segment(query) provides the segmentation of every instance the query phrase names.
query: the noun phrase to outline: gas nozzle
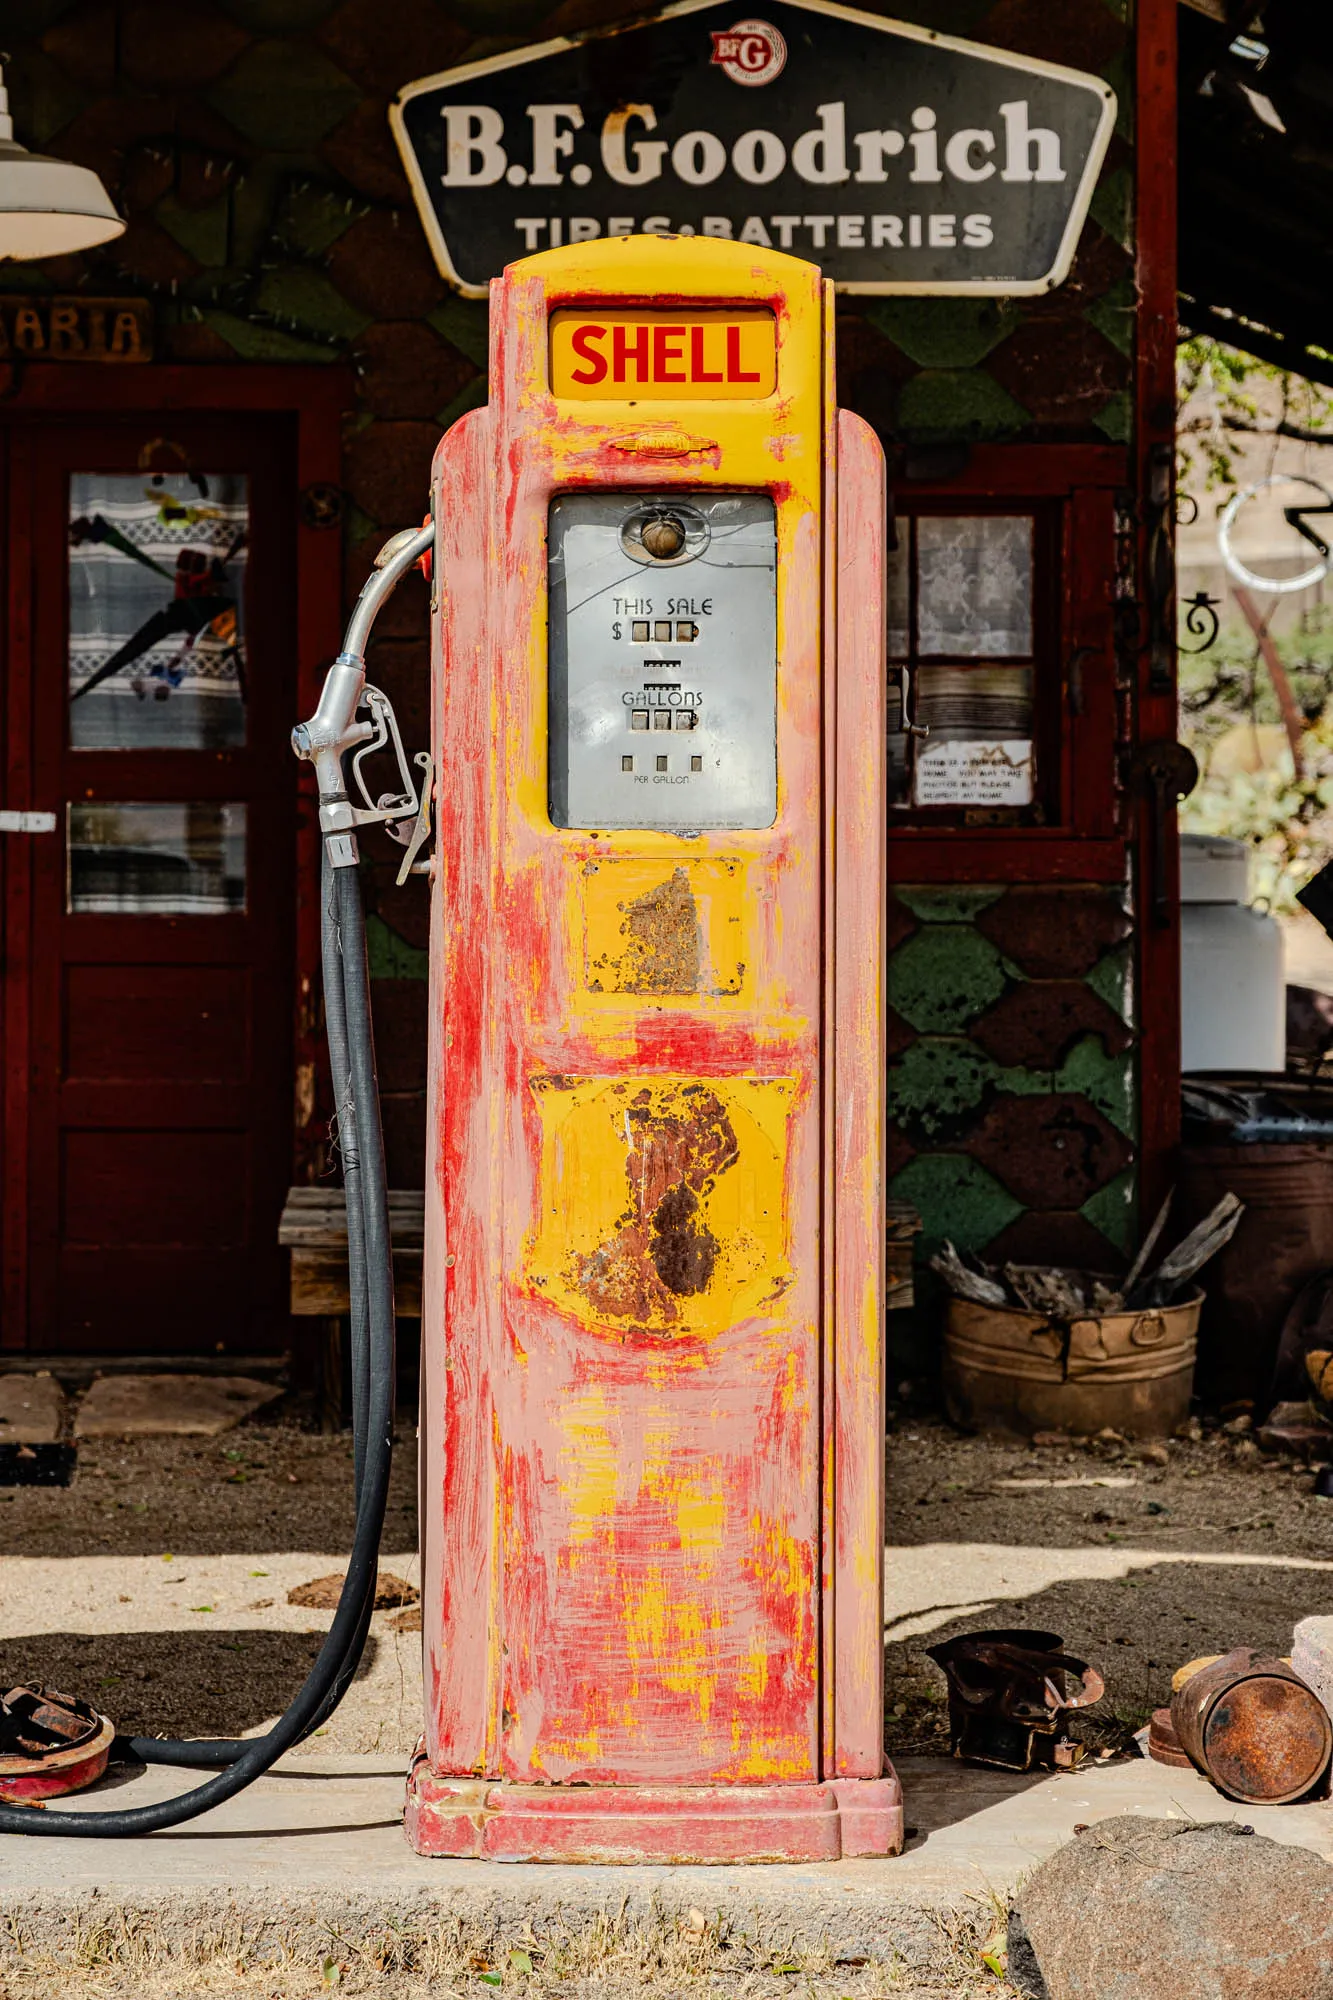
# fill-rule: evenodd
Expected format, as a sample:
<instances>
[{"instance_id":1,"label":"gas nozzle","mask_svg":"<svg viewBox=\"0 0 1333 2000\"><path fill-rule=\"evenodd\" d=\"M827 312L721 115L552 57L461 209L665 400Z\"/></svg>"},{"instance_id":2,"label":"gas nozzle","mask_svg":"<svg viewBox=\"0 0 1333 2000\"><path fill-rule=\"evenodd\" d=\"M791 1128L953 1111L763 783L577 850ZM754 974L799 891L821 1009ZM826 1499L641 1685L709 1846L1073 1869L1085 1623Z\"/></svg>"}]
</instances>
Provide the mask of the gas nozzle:
<instances>
[{"instance_id":1,"label":"gas nozzle","mask_svg":"<svg viewBox=\"0 0 1333 2000\"><path fill-rule=\"evenodd\" d=\"M336 868L354 866L358 858L356 827L416 820L429 811L430 759L426 752L415 759L424 772L419 790L410 771L392 706L383 692L366 684L365 650L378 613L404 575L430 551L435 531L431 521L419 528L398 532L384 545L361 592L347 627L342 650L329 669L314 716L293 728L291 742L297 757L314 764L320 799L320 822L331 864ZM391 746L398 766L399 789L372 798L361 769L364 759L385 746ZM348 793L343 760L354 749L353 776L365 805L354 805ZM412 855L422 842L415 838Z\"/></svg>"}]
</instances>

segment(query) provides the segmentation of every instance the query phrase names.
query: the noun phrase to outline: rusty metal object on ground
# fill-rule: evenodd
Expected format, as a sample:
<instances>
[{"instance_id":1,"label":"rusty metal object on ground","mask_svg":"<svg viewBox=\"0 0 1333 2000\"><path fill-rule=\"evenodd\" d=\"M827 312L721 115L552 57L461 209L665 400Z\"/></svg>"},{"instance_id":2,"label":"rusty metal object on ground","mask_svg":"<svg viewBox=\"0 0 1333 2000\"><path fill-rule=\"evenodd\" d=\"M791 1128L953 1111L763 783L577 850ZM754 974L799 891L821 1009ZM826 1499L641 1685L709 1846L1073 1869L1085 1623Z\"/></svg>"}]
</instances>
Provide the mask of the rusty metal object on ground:
<instances>
[{"instance_id":1,"label":"rusty metal object on ground","mask_svg":"<svg viewBox=\"0 0 1333 2000\"><path fill-rule=\"evenodd\" d=\"M1191 1768L1191 1760L1181 1745L1173 1724L1170 1707L1161 1707L1153 1711L1149 1728L1148 1747L1150 1757L1155 1761L1171 1767Z\"/></svg>"},{"instance_id":2,"label":"rusty metal object on ground","mask_svg":"<svg viewBox=\"0 0 1333 2000\"><path fill-rule=\"evenodd\" d=\"M1174 1671L1171 1684L1173 1693L1183 1686L1195 1673L1212 1664L1223 1656L1215 1654L1195 1657Z\"/></svg>"},{"instance_id":3,"label":"rusty metal object on ground","mask_svg":"<svg viewBox=\"0 0 1333 2000\"><path fill-rule=\"evenodd\" d=\"M1048 1315L950 1297L947 1310L944 1379L948 1414L965 1428L1028 1436L1046 1429L1093 1436L1107 1425L1129 1437L1168 1437L1187 1414L1194 1371L1195 1337L1203 1295L1199 1292L1170 1306L1059 1321Z\"/></svg>"},{"instance_id":4,"label":"rusty metal object on ground","mask_svg":"<svg viewBox=\"0 0 1333 2000\"><path fill-rule=\"evenodd\" d=\"M1073 1769L1083 1758L1084 1746L1069 1737L1062 1722L1068 1712L1090 1706L1101 1698L1105 1684L1096 1669L1064 1652L1060 1635L1036 1630L1018 1629L969 1633L926 1649L944 1672L948 1681L951 1746L954 1757L1024 1771L1039 1767ZM1074 1676L1079 1684L1074 1694L1067 1691L1066 1676Z\"/></svg>"},{"instance_id":5,"label":"rusty metal object on ground","mask_svg":"<svg viewBox=\"0 0 1333 2000\"><path fill-rule=\"evenodd\" d=\"M1222 1192L1231 1190L1243 1200L1246 1212L1236 1233L1212 1267L1199 1335L1198 1393L1209 1405L1249 1399L1261 1412L1268 1409L1284 1323L1303 1286L1333 1267L1333 1147L1327 1143L1194 1143L1182 1146L1178 1202L1182 1221L1193 1221L1206 1212ZM1299 1093L1284 1084L1281 1097L1314 1111L1316 1099L1311 1085ZM1329 1086L1321 1083L1319 1109L1329 1116Z\"/></svg>"},{"instance_id":6,"label":"rusty metal object on ground","mask_svg":"<svg viewBox=\"0 0 1333 2000\"><path fill-rule=\"evenodd\" d=\"M18 1686L0 1696L0 1800L24 1805L84 1788L103 1776L115 1733L114 1724L88 1704L74 1697L50 1688Z\"/></svg>"},{"instance_id":7,"label":"rusty metal object on ground","mask_svg":"<svg viewBox=\"0 0 1333 2000\"><path fill-rule=\"evenodd\" d=\"M1171 1714L1175 1732L1192 1762L1227 1796L1249 1804L1287 1804L1308 1795L1325 1775L1333 1748L1333 1723L1315 1694L1285 1661L1242 1647L1200 1669L1172 1695Z\"/></svg>"}]
</instances>

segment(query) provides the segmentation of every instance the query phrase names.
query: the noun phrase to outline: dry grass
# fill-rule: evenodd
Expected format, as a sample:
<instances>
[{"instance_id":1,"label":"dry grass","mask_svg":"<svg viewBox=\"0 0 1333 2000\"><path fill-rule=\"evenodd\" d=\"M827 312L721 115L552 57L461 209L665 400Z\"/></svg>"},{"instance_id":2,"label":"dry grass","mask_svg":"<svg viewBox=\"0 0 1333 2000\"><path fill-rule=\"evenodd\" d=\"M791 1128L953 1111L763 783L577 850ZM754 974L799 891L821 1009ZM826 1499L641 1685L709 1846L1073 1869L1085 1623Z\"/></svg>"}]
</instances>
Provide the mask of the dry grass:
<instances>
[{"instance_id":1,"label":"dry grass","mask_svg":"<svg viewBox=\"0 0 1333 2000\"><path fill-rule=\"evenodd\" d=\"M1008 2000L1012 1990L982 1964L979 1950L995 1928L995 1911L978 1903L977 1908L938 1919L939 1950L929 1970L900 1963L848 1960L760 1941L698 1911L640 1919L612 1909L573 1924L496 1928L470 1919L373 1927L343 1934L331 1927L321 1946L294 1951L277 1927L201 1926L168 1940L154 1922L121 1912L77 1927L58 1951L36 1947L11 1920L0 1928L0 2000L186 2000L314 2000L314 1996L375 1994L378 2000L480 2000L501 1990L515 2000L620 2000L646 1994L653 2000L924 2000Z\"/></svg>"}]
</instances>

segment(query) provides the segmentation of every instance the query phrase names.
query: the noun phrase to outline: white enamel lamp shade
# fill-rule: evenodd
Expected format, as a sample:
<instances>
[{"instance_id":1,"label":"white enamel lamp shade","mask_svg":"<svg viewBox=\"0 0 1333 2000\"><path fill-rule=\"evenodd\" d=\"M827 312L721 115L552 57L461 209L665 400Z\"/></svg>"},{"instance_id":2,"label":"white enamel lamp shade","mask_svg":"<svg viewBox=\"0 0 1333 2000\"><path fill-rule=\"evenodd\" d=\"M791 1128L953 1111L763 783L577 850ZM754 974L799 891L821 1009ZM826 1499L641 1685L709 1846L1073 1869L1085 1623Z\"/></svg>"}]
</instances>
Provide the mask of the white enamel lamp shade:
<instances>
[{"instance_id":1,"label":"white enamel lamp shade","mask_svg":"<svg viewBox=\"0 0 1333 2000\"><path fill-rule=\"evenodd\" d=\"M122 235L125 226L97 175L88 168L29 152L14 141L3 75L0 71L0 259L38 259L88 249Z\"/></svg>"}]
</instances>

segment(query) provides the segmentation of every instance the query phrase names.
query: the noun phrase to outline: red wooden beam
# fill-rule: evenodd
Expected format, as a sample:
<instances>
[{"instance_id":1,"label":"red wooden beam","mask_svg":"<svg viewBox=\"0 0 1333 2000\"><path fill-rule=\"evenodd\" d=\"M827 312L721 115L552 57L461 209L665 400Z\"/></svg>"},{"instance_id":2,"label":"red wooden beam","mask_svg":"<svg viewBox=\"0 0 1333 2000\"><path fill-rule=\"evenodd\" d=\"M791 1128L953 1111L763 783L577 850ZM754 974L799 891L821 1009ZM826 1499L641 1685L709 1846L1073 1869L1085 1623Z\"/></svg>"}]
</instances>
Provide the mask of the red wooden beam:
<instances>
[{"instance_id":1,"label":"red wooden beam","mask_svg":"<svg viewBox=\"0 0 1333 2000\"><path fill-rule=\"evenodd\" d=\"M1148 515L1154 446L1174 448L1177 317L1177 83L1176 0L1139 0L1136 29L1136 272L1138 296L1134 453L1141 523ZM1178 849L1175 812L1166 814L1163 828L1169 921L1153 923L1148 884L1154 834L1151 799L1140 795L1130 803L1136 854L1137 989L1140 1025L1141 1210L1153 1214L1169 1183L1180 1124L1180 966ZM1174 659L1168 687L1156 687L1150 682L1146 598L1148 551L1146 529L1140 527L1138 596L1143 609L1135 726L1138 744L1174 738L1178 727Z\"/></svg>"}]
</instances>

